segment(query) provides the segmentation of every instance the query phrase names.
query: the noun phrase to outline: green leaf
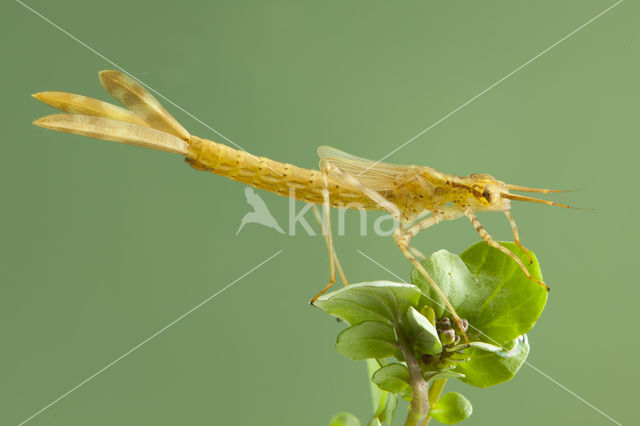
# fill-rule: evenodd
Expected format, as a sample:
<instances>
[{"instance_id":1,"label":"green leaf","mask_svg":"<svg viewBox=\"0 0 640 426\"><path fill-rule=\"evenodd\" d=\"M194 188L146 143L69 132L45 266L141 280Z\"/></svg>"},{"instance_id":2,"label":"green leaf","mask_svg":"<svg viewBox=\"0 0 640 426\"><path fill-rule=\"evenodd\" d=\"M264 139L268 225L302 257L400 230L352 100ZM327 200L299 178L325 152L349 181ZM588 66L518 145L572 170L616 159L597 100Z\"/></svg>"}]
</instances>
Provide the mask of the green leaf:
<instances>
[{"instance_id":1,"label":"green leaf","mask_svg":"<svg viewBox=\"0 0 640 426\"><path fill-rule=\"evenodd\" d=\"M470 342L469 346L473 348L481 349L485 351L492 352L501 352L505 350L502 347L483 342Z\"/></svg>"},{"instance_id":2,"label":"green leaf","mask_svg":"<svg viewBox=\"0 0 640 426\"><path fill-rule=\"evenodd\" d=\"M482 301L477 294L477 281L460 258L456 255L444 250L439 250L421 263L440 288L459 315L463 318L469 319L473 314L476 308ZM412 282L420 288L429 301L428 303L434 310L438 319L445 315L445 304L439 296L418 270L414 268L411 274ZM447 316L452 316L447 311Z\"/></svg>"},{"instance_id":3,"label":"green leaf","mask_svg":"<svg viewBox=\"0 0 640 426\"><path fill-rule=\"evenodd\" d=\"M515 340L505 347L507 351L492 352L477 348L469 348L470 361L459 363L454 370L466 376L460 380L471 385L484 388L508 381L514 376L525 361L528 355L530 349L526 335Z\"/></svg>"},{"instance_id":4,"label":"green leaf","mask_svg":"<svg viewBox=\"0 0 640 426\"><path fill-rule=\"evenodd\" d=\"M342 331L337 337L336 350L341 354L355 360L359 360L371 358L383 358L391 356L399 355L399 351L394 332L392 327L384 323L376 321L364 321L348 328Z\"/></svg>"},{"instance_id":5,"label":"green leaf","mask_svg":"<svg viewBox=\"0 0 640 426\"><path fill-rule=\"evenodd\" d=\"M389 424L393 424L393 419L397 405L398 399L396 395L382 390L374 383L370 381L370 386L373 404L374 406L374 413L368 425L371 426L378 426L385 422ZM369 373L369 377L372 378L373 374L378 370L381 365L384 366L386 361L381 359L377 360L369 359L366 361Z\"/></svg>"},{"instance_id":6,"label":"green leaf","mask_svg":"<svg viewBox=\"0 0 640 426\"><path fill-rule=\"evenodd\" d=\"M405 365L398 363L391 363L377 370L373 375L371 380L382 390L394 393L399 393L409 387L409 373L408 369Z\"/></svg>"},{"instance_id":7,"label":"green leaf","mask_svg":"<svg viewBox=\"0 0 640 426\"><path fill-rule=\"evenodd\" d=\"M463 378L466 376L463 374L455 371L441 370L435 370L433 371L429 371L423 372L423 376L426 380L430 380L434 381L444 379Z\"/></svg>"},{"instance_id":8,"label":"green leaf","mask_svg":"<svg viewBox=\"0 0 640 426\"><path fill-rule=\"evenodd\" d=\"M424 261L423 265L441 289L462 319L468 319L470 326L467 333L474 340L485 340L490 343L503 345L528 332L538 319L546 303L547 291L536 283L526 278L519 266L512 258L483 242L470 246L460 257L441 249ZM423 292L439 318L445 314L444 303L420 273L414 268L412 272L412 280ZM541 280L541 273L537 262L532 254L534 262L530 265L525 253L512 243L504 242L504 246L520 257L534 278ZM446 316L453 316L448 312Z\"/></svg>"},{"instance_id":9,"label":"green leaf","mask_svg":"<svg viewBox=\"0 0 640 426\"><path fill-rule=\"evenodd\" d=\"M342 412L335 415L331 420L328 426L361 426L360 421L353 414L346 412Z\"/></svg>"},{"instance_id":10,"label":"green leaf","mask_svg":"<svg viewBox=\"0 0 640 426\"><path fill-rule=\"evenodd\" d=\"M442 396L431 410L430 415L439 422L445 424L454 424L462 421L468 418L472 413L472 404L462 395L455 392L451 392Z\"/></svg>"},{"instance_id":11,"label":"green leaf","mask_svg":"<svg viewBox=\"0 0 640 426\"><path fill-rule=\"evenodd\" d=\"M406 314L406 324L407 332L414 342L414 350L421 354L435 355L442 352L442 346L436 328L432 325L430 321L413 307L409 307Z\"/></svg>"},{"instance_id":12,"label":"green leaf","mask_svg":"<svg viewBox=\"0 0 640 426\"><path fill-rule=\"evenodd\" d=\"M383 397L383 392L378 386L371 382L369 382L372 401L374 411L378 410L379 403ZM383 359L368 359L365 360L367 368L368 373L368 377L371 379L373 375L380 367L385 365Z\"/></svg>"},{"instance_id":13,"label":"green leaf","mask_svg":"<svg viewBox=\"0 0 640 426\"><path fill-rule=\"evenodd\" d=\"M383 281L352 284L336 291L321 296L314 304L328 313L344 320L352 325L365 321L378 321L392 325L399 316L404 314L409 306L416 306L421 298L420 290L415 285Z\"/></svg>"},{"instance_id":14,"label":"green leaf","mask_svg":"<svg viewBox=\"0 0 640 426\"><path fill-rule=\"evenodd\" d=\"M398 401L398 397L394 394L381 390L377 385L370 381L370 387L374 409L374 413L369 423L369 426L378 426L385 422L392 424ZM376 370L387 364L386 360L382 359L368 359L366 361L369 374L370 379Z\"/></svg>"},{"instance_id":15,"label":"green leaf","mask_svg":"<svg viewBox=\"0 0 640 426\"><path fill-rule=\"evenodd\" d=\"M378 408L370 420L369 425L387 423L392 424L395 412L398 402L398 398L395 394L387 392L382 392L382 398L379 402Z\"/></svg>"},{"instance_id":16,"label":"green leaf","mask_svg":"<svg viewBox=\"0 0 640 426\"><path fill-rule=\"evenodd\" d=\"M461 258L478 280L477 295L481 302L477 304L473 316L467 318L471 324L490 337L488 342L504 345L529 332L541 314L546 302L548 292L540 285L526 278L517 263L512 259L498 250L484 243L476 243L461 254ZM525 253L513 243L503 242L501 244L518 256L526 266L533 278L542 280L541 272L534 254L530 251L533 261L530 265Z\"/></svg>"}]
</instances>

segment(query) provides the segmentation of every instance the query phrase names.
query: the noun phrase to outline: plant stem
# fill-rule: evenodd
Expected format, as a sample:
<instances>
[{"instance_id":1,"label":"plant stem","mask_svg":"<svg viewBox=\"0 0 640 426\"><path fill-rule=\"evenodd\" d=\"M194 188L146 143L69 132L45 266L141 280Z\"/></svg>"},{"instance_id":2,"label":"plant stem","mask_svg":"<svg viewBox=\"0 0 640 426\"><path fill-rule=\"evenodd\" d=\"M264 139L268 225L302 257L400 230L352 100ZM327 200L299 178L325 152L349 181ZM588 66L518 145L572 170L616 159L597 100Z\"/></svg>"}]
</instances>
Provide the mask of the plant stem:
<instances>
[{"instance_id":1,"label":"plant stem","mask_svg":"<svg viewBox=\"0 0 640 426\"><path fill-rule=\"evenodd\" d=\"M407 339L400 327L397 327L398 333L398 342L402 353L405 359L410 375L410 385L412 389L412 399L410 407L410 411L405 422L405 426L422 426L425 424L429 410L429 406L427 390L427 382L424 378L421 371L419 362L415 356L412 346Z\"/></svg>"},{"instance_id":2,"label":"plant stem","mask_svg":"<svg viewBox=\"0 0 640 426\"><path fill-rule=\"evenodd\" d=\"M442 379L438 380L435 380L431 385L429 389L428 394L430 409L434 407L438 401L446 383L447 379ZM430 413L426 417L425 425L427 425L431 418Z\"/></svg>"}]
</instances>

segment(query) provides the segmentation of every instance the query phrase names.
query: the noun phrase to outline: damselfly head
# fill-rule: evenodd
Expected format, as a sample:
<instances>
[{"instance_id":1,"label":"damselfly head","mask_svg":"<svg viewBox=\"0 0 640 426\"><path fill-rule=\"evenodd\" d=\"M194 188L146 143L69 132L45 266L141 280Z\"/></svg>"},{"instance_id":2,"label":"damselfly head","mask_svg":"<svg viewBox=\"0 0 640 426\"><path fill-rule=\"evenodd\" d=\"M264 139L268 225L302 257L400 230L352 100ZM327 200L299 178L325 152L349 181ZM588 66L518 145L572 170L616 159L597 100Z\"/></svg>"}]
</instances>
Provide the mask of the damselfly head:
<instances>
[{"instance_id":1,"label":"damselfly head","mask_svg":"<svg viewBox=\"0 0 640 426\"><path fill-rule=\"evenodd\" d=\"M506 211L510 209L510 201L504 195L509 193L507 186L504 182L498 180L487 174L473 174L469 176L470 180L470 187L474 200L474 205L471 206L474 211Z\"/></svg>"}]
</instances>

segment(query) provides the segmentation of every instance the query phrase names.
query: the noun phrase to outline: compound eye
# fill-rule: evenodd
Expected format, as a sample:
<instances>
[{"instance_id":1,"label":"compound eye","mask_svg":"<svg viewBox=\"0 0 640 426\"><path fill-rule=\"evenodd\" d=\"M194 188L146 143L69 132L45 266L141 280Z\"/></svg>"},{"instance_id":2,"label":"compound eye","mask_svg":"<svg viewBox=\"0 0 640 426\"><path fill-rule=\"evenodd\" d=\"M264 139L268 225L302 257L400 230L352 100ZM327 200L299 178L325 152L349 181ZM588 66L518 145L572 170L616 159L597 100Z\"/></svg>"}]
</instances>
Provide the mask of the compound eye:
<instances>
[{"instance_id":1,"label":"compound eye","mask_svg":"<svg viewBox=\"0 0 640 426\"><path fill-rule=\"evenodd\" d=\"M485 187L483 192L482 195L490 204L491 202L491 194L489 190Z\"/></svg>"}]
</instances>

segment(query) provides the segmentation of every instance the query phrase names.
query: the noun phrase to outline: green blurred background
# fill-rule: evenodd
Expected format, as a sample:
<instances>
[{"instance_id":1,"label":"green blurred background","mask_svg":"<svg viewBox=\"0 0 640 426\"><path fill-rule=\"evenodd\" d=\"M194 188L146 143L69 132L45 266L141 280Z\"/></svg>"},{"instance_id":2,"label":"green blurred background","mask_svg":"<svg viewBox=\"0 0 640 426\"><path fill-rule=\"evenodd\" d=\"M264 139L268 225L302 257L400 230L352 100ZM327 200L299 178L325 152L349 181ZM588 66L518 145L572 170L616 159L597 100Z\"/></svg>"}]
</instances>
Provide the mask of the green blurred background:
<instances>
[{"instance_id":1,"label":"green blurred background","mask_svg":"<svg viewBox=\"0 0 640 426\"><path fill-rule=\"evenodd\" d=\"M53 111L28 96L36 91L63 90L108 99L97 80L97 71L115 67L17 2L2 5L2 143L0 147L1 244L0 327L0 425L20 423L278 251L282 253L31 420L32 425L326 425L334 413L348 409L365 421L371 412L365 366L339 356L332 347L341 325L306 303L327 281L327 253L322 239L301 232L294 238L254 224L234 235L243 215L249 211L241 184L190 169L177 156L42 130L29 122ZM28 5L247 150L305 167L317 167L316 146L328 144L364 157L380 158L613 4L608 0L531 1L330 1L99 2L31 0ZM634 321L638 295L637 243L638 93L638 5L627 0L387 159L391 162L428 165L450 173L486 172L513 184L581 190L553 198L594 210L583 211L519 204L513 208L525 244L536 252L552 291L544 314L531 334L531 364L620 422L635 422L638 341ZM484 391L453 382L446 389L462 391L475 406L467 425L606 425L612 422L531 367L525 365L513 381ZM396 278L355 251L363 252L406 280L410 267L390 238L359 235L358 213L349 213L346 237L336 238L336 246L351 282ZM442 248L458 253L479 239L470 224L462 220L440 225L417 238L416 245L426 253ZM215 133L165 101L161 102L193 134L222 141ZM502 214L483 214L480 218L497 239L512 238ZM260 192L282 227L287 224L288 200Z\"/></svg>"}]
</instances>

